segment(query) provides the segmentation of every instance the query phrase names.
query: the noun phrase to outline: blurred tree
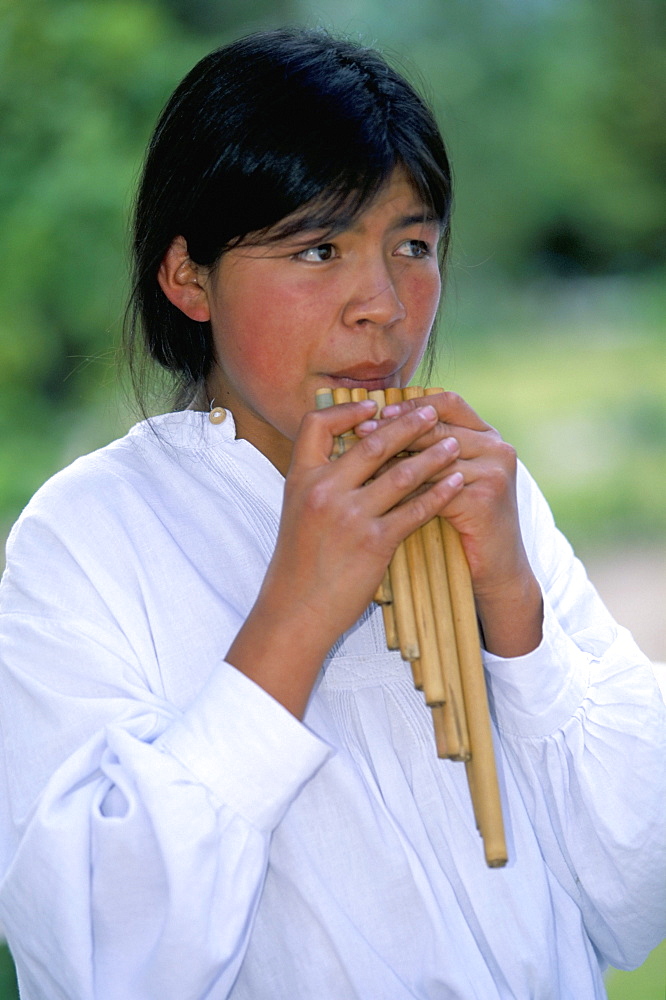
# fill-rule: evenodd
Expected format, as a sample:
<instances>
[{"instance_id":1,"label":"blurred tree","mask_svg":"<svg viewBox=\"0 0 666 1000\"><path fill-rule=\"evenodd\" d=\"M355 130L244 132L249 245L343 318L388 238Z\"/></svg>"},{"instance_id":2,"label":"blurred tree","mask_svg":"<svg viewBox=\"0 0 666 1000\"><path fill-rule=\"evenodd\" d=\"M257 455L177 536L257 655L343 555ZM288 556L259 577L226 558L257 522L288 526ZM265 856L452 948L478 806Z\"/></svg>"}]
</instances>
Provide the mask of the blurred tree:
<instances>
[{"instance_id":1,"label":"blurred tree","mask_svg":"<svg viewBox=\"0 0 666 1000\"><path fill-rule=\"evenodd\" d=\"M122 314L124 293L124 210L150 126L174 82L208 46L183 36L156 6L135 0L101 3L60 0L22 0L20 5L4 2L0 7L0 220L5 250L0 277L0 488L4 507L22 502L44 477L46 455L58 464L66 425L83 402L99 393L108 380L114 328ZM91 369L87 365L91 356L101 361Z\"/></svg>"},{"instance_id":2,"label":"blurred tree","mask_svg":"<svg viewBox=\"0 0 666 1000\"><path fill-rule=\"evenodd\" d=\"M298 4L292 0L225 0L162 0L163 7L189 30L193 29L203 34L212 32L228 34L237 32L241 25L243 34L253 30L264 30L280 26L297 20Z\"/></svg>"},{"instance_id":3,"label":"blurred tree","mask_svg":"<svg viewBox=\"0 0 666 1000\"><path fill-rule=\"evenodd\" d=\"M637 271L663 264L666 256L666 196L663 77L664 55L663 6L654 0L630 6L622 0L601 4L596 0L561 0L557 4L480 2L473 5L457 1L428 7L431 17L408 51L429 83L452 149L459 195L458 224L464 232L463 261L475 265L490 258L501 271L518 276L546 270L559 275Z\"/></svg>"},{"instance_id":4,"label":"blurred tree","mask_svg":"<svg viewBox=\"0 0 666 1000\"><path fill-rule=\"evenodd\" d=\"M299 0L300 18L366 37L400 53L434 99L453 153L464 239L461 259L475 265L490 258L502 272L517 275L543 270L561 274L641 270L664 262L666 256L665 221L666 194L663 75L665 44L662 0L643 0L639 5L623 0L559 0L555 3L484 0L418 0L407 10L399 0Z\"/></svg>"}]
</instances>

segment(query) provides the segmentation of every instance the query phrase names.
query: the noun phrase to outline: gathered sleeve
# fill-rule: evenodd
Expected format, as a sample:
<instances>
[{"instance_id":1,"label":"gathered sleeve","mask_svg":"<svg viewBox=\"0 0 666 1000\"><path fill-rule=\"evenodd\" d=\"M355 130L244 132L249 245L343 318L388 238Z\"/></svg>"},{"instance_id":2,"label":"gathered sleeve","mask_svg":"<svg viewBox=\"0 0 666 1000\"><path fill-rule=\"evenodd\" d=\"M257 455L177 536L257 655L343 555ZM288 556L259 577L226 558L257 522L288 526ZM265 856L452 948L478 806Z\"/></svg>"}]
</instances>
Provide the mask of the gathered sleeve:
<instances>
[{"instance_id":1,"label":"gathered sleeve","mask_svg":"<svg viewBox=\"0 0 666 1000\"><path fill-rule=\"evenodd\" d=\"M492 707L507 760L538 835L545 862L581 910L588 935L605 961L623 969L638 966L666 934L666 711L653 666L637 647L630 633L613 621L564 537L555 528L550 510L526 472L520 469L521 510L527 553L542 585L544 601L543 640L535 651L510 661L485 653Z\"/></svg>"},{"instance_id":2,"label":"gathered sleeve","mask_svg":"<svg viewBox=\"0 0 666 1000\"><path fill-rule=\"evenodd\" d=\"M181 710L165 697L149 655L142 661L123 624L123 605L108 599L113 589L88 573L85 554L70 551L39 517L27 516L13 536L0 606L0 845L0 911L25 995L60 1000L127 1000L128 996L171 1000L228 995L242 961L265 878L271 834L292 802L329 755L331 749L251 681L225 662L223 648L196 696Z\"/></svg>"}]
</instances>

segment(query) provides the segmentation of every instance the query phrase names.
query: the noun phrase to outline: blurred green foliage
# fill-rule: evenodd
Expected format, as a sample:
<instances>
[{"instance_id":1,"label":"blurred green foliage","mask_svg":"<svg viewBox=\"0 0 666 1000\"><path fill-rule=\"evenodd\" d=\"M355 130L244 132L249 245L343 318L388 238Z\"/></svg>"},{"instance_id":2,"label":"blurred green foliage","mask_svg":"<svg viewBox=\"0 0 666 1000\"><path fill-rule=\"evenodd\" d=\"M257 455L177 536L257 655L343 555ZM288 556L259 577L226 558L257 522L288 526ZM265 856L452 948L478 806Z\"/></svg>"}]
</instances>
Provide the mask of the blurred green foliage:
<instances>
[{"instance_id":1,"label":"blurred green foliage","mask_svg":"<svg viewBox=\"0 0 666 1000\"><path fill-rule=\"evenodd\" d=\"M543 338L554 378L572 387L566 367L569 316L583 293L592 301L616 293L622 300L621 336L642 338L653 306L644 289L657 289L664 264L663 94L658 83L664 44L657 0L561 0L557 3L413 0L408 15L399 0L251 0L21 0L0 0L0 222L5 248L0 276L0 527L9 523L44 478L71 458L125 430L134 416L126 401L115 354L126 295L126 222L145 144L161 105L186 70L211 47L251 30L292 22L321 25L377 44L426 91L439 114L455 166L457 201L451 271L456 309L445 311L445 338L458 339L457 351L508 366L517 327L525 329L524 305L529 299L531 339ZM656 387L622 412L641 439L657 437L664 418ZM521 386L507 420L507 435L531 420L529 383ZM640 516L642 530L655 532L664 524L655 496ZM603 333L591 308L588 329L575 322L575 338L599 340ZM579 499L576 490L561 501L575 528ZM584 525L586 531L602 530L606 508ZM661 343L651 326L649 338L657 365ZM602 413L599 449L608 448ZM619 334L614 317L606 332L612 341ZM579 391L585 395L585 368L578 370ZM620 448L628 441L626 426L615 440ZM614 525L626 515L620 508L611 514ZM648 478L658 488L657 461ZM643 378L640 363L632 379Z\"/></svg>"},{"instance_id":2,"label":"blurred green foliage","mask_svg":"<svg viewBox=\"0 0 666 1000\"><path fill-rule=\"evenodd\" d=\"M11 956L6 946L0 944L0 1000L18 1000L18 990L16 982L16 976Z\"/></svg>"},{"instance_id":3,"label":"blurred green foliage","mask_svg":"<svg viewBox=\"0 0 666 1000\"><path fill-rule=\"evenodd\" d=\"M607 984L608 1000L663 1000L666 981L666 941L661 946L653 950L648 958L639 969L632 971L624 971L612 970L607 974Z\"/></svg>"},{"instance_id":4,"label":"blurred green foliage","mask_svg":"<svg viewBox=\"0 0 666 1000\"><path fill-rule=\"evenodd\" d=\"M559 285L513 287L503 308L496 297L492 331L478 331L474 312L457 310L453 302L443 324L448 332L441 353L436 382L454 388L509 440L542 488L567 536L579 552L618 546L619 540L643 544L666 536L666 371L663 329L658 313L666 314L666 291L662 282L649 278L600 277L568 279L565 293Z\"/></svg>"}]
</instances>

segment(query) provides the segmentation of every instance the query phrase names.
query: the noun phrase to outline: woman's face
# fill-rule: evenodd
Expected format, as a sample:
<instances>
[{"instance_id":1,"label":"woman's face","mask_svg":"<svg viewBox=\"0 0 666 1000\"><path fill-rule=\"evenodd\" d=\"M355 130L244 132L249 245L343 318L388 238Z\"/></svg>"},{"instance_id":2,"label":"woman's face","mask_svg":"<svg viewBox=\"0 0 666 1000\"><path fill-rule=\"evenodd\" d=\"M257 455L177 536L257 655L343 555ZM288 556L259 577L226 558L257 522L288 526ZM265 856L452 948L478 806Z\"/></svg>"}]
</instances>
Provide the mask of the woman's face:
<instances>
[{"instance_id":1,"label":"woman's face","mask_svg":"<svg viewBox=\"0 0 666 1000\"><path fill-rule=\"evenodd\" d=\"M407 385L422 357L436 312L441 288L437 252L440 228L413 189L405 174L398 168L365 211L332 235L305 214L300 232L264 246L242 245L226 253L204 280L217 360L207 385L208 396L234 413L238 436L250 440L284 473L288 467L292 444L304 414L314 408L315 390L323 386L376 389Z\"/></svg>"}]
</instances>

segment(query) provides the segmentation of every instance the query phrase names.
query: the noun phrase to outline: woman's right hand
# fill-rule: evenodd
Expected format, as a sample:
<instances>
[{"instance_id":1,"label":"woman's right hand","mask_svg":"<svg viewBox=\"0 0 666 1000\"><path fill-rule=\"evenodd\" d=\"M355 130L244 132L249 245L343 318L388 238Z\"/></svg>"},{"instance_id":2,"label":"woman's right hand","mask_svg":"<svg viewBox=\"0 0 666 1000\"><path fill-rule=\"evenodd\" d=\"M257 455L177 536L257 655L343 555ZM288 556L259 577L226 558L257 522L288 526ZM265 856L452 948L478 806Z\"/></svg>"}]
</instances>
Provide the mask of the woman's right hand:
<instances>
[{"instance_id":1,"label":"woman's right hand","mask_svg":"<svg viewBox=\"0 0 666 1000\"><path fill-rule=\"evenodd\" d=\"M341 405L306 414L296 439L286 483L282 517L276 547L255 605L225 658L258 683L297 716L301 717L322 662L334 641L355 622L369 604L399 543L440 511L462 488L462 476L444 474L460 450L451 436L392 465L389 461L437 424L437 414L432 406L420 407L375 428L366 422L373 416L373 404L362 402ZM335 438L362 423L366 434L343 455L331 461Z\"/></svg>"}]
</instances>

